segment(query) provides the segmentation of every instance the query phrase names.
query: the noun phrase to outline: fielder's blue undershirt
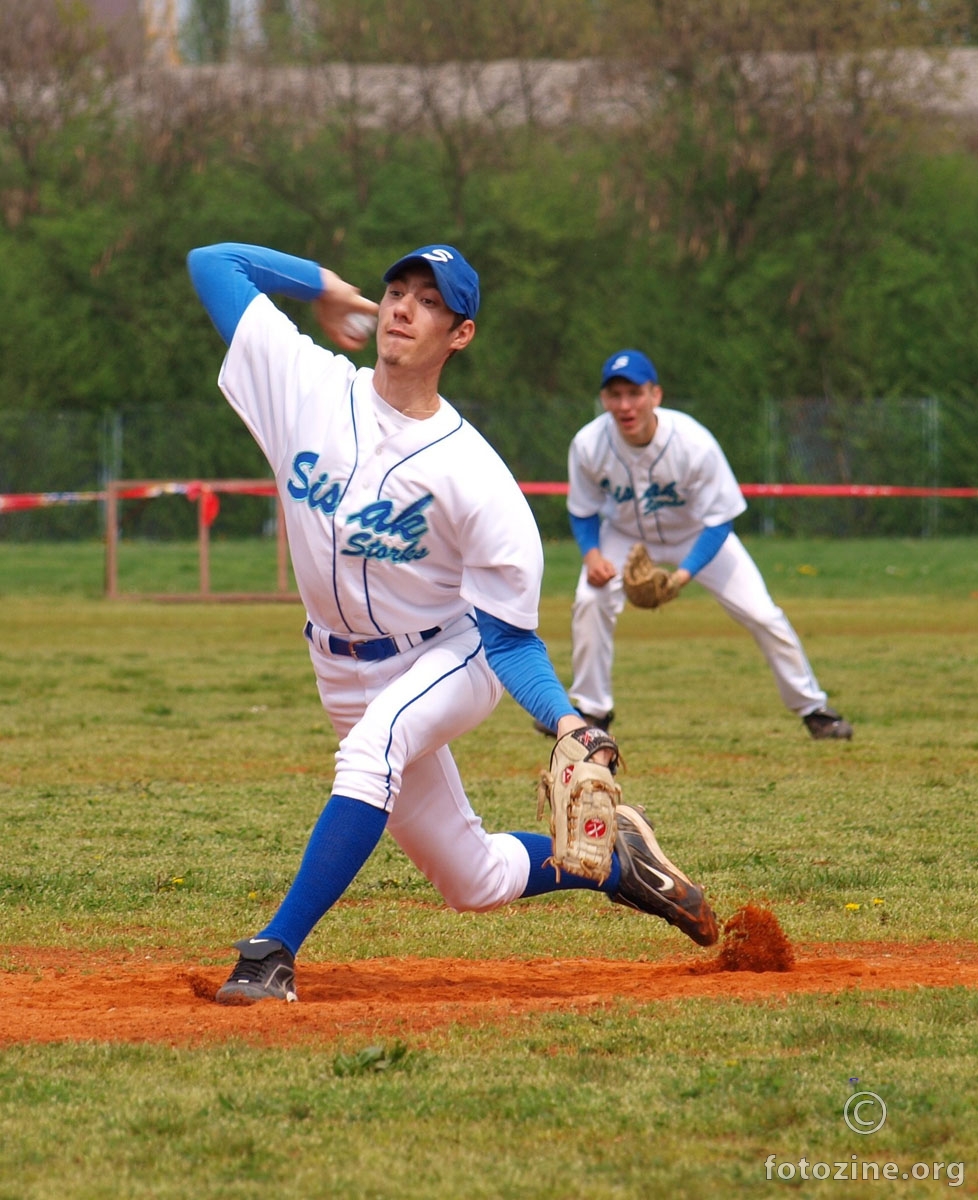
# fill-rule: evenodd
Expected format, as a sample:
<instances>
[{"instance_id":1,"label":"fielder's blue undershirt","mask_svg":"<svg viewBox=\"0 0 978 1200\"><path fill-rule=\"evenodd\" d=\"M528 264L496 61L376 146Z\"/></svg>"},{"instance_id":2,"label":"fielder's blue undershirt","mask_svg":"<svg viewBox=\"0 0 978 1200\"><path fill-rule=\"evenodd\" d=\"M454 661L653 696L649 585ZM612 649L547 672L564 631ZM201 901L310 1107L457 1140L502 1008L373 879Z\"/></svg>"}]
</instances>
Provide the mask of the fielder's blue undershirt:
<instances>
[{"instance_id":1,"label":"fielder's blue undershirt","mask_svg":"<svg viewBox=\"0 0 978 1200\"><path fill-rule=\"evenodd\" d=\"M703 529L689 552L678 566L689 571L690 575L694 576L713 559L732 530L733 522L726 522L717 526L707 527Z\"/></svg>"},{"instance_id":2,"label":"fielder's blue undershirt","mask_svg":"<svg viewBox=\"0 0 978 1200\"><path fill-rule=\"evenodd\" d=\"M591 550L599 547L600 535L600 517L598 513L587 517L578 517L573 514L568 514L572 533L583 557Z\"/></svg>"},{"instance_id":3,"label":"fielder's blue undershirt","mask_svg":"<svg viewBox=\"0 0 978 1200\"><path fill-rule=\"evenodd\" d=\"M694 576L714 558L734 527L732 521L718 525L704 528L689 552L678 565ZM598 548L600 543L600 517L598 513L584 518L569 514L570 528L583 558L591 550Z\"/></svg>"}]
</instances>

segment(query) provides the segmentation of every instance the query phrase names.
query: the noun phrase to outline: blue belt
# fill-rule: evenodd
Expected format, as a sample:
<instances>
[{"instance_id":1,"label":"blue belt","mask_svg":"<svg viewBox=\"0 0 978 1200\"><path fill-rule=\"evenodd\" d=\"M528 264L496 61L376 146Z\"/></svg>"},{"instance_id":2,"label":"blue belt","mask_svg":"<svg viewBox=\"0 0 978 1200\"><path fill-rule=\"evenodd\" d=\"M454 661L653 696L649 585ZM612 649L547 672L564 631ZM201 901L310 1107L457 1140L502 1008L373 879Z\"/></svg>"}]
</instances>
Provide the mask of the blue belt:
<instances>
[{"instance_id":1,"label":"blue belt","mask_svg":"<svg viewBox=\"0 0 978 1200\"><path fill-rule=\"evenodd\" d=\"M402 651L393 635L371 639L347 640L329 633L328 640L328 649L332 654L349 657L359 661L382 661L397 654ZM441 632L441 627L436 626L420 632L419 636L424 641L429 640ZM313 625L309 620L305 628L305 636L312 641Z\"/></svg>"}]
</instances>

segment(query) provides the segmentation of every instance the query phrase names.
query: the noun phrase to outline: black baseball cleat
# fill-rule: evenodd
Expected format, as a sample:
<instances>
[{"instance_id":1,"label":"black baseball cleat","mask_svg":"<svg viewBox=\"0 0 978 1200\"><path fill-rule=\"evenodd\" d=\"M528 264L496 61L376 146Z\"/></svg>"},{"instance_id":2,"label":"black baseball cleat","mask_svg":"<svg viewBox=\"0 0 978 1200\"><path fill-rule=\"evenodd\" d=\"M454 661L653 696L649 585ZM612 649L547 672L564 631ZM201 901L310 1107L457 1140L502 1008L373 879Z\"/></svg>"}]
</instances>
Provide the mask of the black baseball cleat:
<instances>
[{"instance_id":1,"label":"black baseball cleat","mask_svg":"<svg viewBox=\"0 0 978 1200\"><path fill-rule=\"evenodd\" d=\"M605 715L600 717L590 714L582 712L580 714L589 726L596 727L606 732L609 730L615 716L614 709Z\"/></svg>"},{"instance_id":2,"label":"black baseball cleat","mask_svg":"<svg viewBox=\"0 0 978 1200\"><path fill-rule=\"evenodd\" d=\"M614 718L615 714L613 710L603 717L599 717L579 711L582 718L591 726L599 728L607 733ZM535 731L551 738L556 737L556 731L551 729L543 722L534 719L533 726Z\"/></svg>"},{"instance_id":3,"label":"black baseball cleat","mask_svg":"<svg viewBox=\"0 0 978 1200\"><path fill-rule=\"evenodd\" d=\"M253 1004L266 999L276 999L294 1003L298 998L295 988L294 956L278 939L250 938L233 943L240 956L226 983L216 992L215 999L218 1004L240 1006Z\"/></svg>"},{"instance_id":4,"label":"black baseball cleat","mask_svg":"<svg viewBox=\"0 0 978 1200\"><path fill-rule=\"evenodd\" d=\"M801 719L814 740L832 739L852 740L853 732L852 725L833 709L828 707L823 707L806 715Z\"/></svg>"},{"instance_id":5,"label":"black baseball cleat","mask_svg":"<svg viewBox=\"0 0 978 1200\"><path fill-rule=\"evenodd\" d=\"M657 842L651 825L640 806L618 805L616 809L617 830L615 848L619 858L621 872L618 891L611 897L612 901L662 918L702 946L711 946L718 940L718 931L715 916L701 889L694 884L666 858Z\"/></svg>"}]
</instances>

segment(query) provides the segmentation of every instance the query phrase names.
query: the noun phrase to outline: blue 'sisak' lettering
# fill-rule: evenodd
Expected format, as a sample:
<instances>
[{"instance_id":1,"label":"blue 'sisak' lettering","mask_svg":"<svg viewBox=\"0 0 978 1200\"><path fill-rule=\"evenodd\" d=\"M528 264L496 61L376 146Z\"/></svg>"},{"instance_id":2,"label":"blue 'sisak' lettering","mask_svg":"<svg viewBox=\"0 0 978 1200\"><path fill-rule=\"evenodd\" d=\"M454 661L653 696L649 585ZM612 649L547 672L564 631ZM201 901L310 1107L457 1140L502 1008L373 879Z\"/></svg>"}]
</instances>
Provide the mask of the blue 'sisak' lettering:
<instances>
[{"instance_id":1,"label":"blue 'sisak' lettering","mask_svg":"<svg viewBox=\"0 0 978 1200\"><path fill-rule=\"evenodd\" d=\"M644 515L665 507L684 507L687 502L677 494L675 481L661 487L653 481L640 497ZM630 485L615 485L606 477L600 481L600 487L619 505L635 500L635 492Z\"/></svg>"},{"instance_id":2,"label":"blue 'sisak' lettering","mask_svg":"<svg viewBox=\"0 0 978 1200\"><path fill-rule=\"evenodd\" d=\"M428 493L396 513L390 500L379 500L369 503L346 519L347 525L359 525L362 529L351 534L341 554L348 556L406 562L426 557L430 551L420 544L429 527L423 511L433 502L433 495ZM335 514L343 497L343 489L338 482L331 482L327 471L313 477L312 473L319 457L315 452L301 451L295 455L286 489L291 498L327 515Z\"/></svg>"},{"instance_id":3,"label":"blue 'sisak' lettering","mask_svg":"<svg viewBox=\"0 0 978 1200\"><path fill-rule=\"evenodd\" d=\"M634 499L634 492L630 485L623 486L619 485L612 487L611 481L607 478L603 478L600 484L601 489L606 492L614 499L616 503L625 503Z\"/></svg>"},{"instance_id":4,"label":"blue 'sisak' lettering","mask_svg":"<svg viewBox=\"0 0 978 1200\"><path fill-rule=\"evenodd\" d=\"M291 497L299 502L306 502L311 509L319 509L328 515L335 512L342 496L342 490L338 483L329 483L328 473L324 472L311 483L309 477L309 471L318 462L318 455L313 452L297 452L292 465L292 477L288 480L287 489Z\"/></svg>"}]
</instances>

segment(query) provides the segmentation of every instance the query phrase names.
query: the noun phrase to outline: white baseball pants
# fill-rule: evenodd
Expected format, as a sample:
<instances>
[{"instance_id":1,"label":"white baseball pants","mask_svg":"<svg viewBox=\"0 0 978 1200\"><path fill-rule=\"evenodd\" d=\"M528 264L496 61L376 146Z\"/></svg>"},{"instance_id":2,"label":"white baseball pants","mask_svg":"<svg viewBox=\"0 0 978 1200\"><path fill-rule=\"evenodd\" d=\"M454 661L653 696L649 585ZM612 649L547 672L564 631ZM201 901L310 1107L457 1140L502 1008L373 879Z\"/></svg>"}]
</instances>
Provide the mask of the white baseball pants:
<instances>
[{"instance_id":1,"label":"white baseball pants","mask_svg":"<svg viewBox=\"0 0 978 1200\"><path fill-rule=\"evenodd\" d=\"M750 632L770 667L784 705L801 717L823 706L827 701L803 650L800 639L781 609L776 606L754 561L738 537L731 532L714 558L694 578L709 590L733 619ZM601 718L614 708L612 685L615 626L626 602L620 574L634 538L604 522L601 529L601 553L618 567L618 576L599 589L588 584L586 568L581 570L572 610L572 658L573 682L570 691L571 701L583 712ZM646 546L654 561L676 566L696 542L694 537L672 547L646 541Z\"/></svg>"},{"instance_id":2,"label":"white baseball pants","mask_svg":"<svg viewBox=\"0 0 978 1200\"><path fill-rule=\"evenodd\" d=\"M486 911L514 901L524 892L529 875L529 857L519 840L507 833L487 834L467 798L448 742L482 723L499 703L504 689L487 664L475 618L465 617L431 640L379 662L363 662L322 652L315 643L327 644L327 637L311 639L310 651L322 703L340 739L332 792L366 802L390 812L386 830L455 911Z\"/></svg>"}]
</instances>

